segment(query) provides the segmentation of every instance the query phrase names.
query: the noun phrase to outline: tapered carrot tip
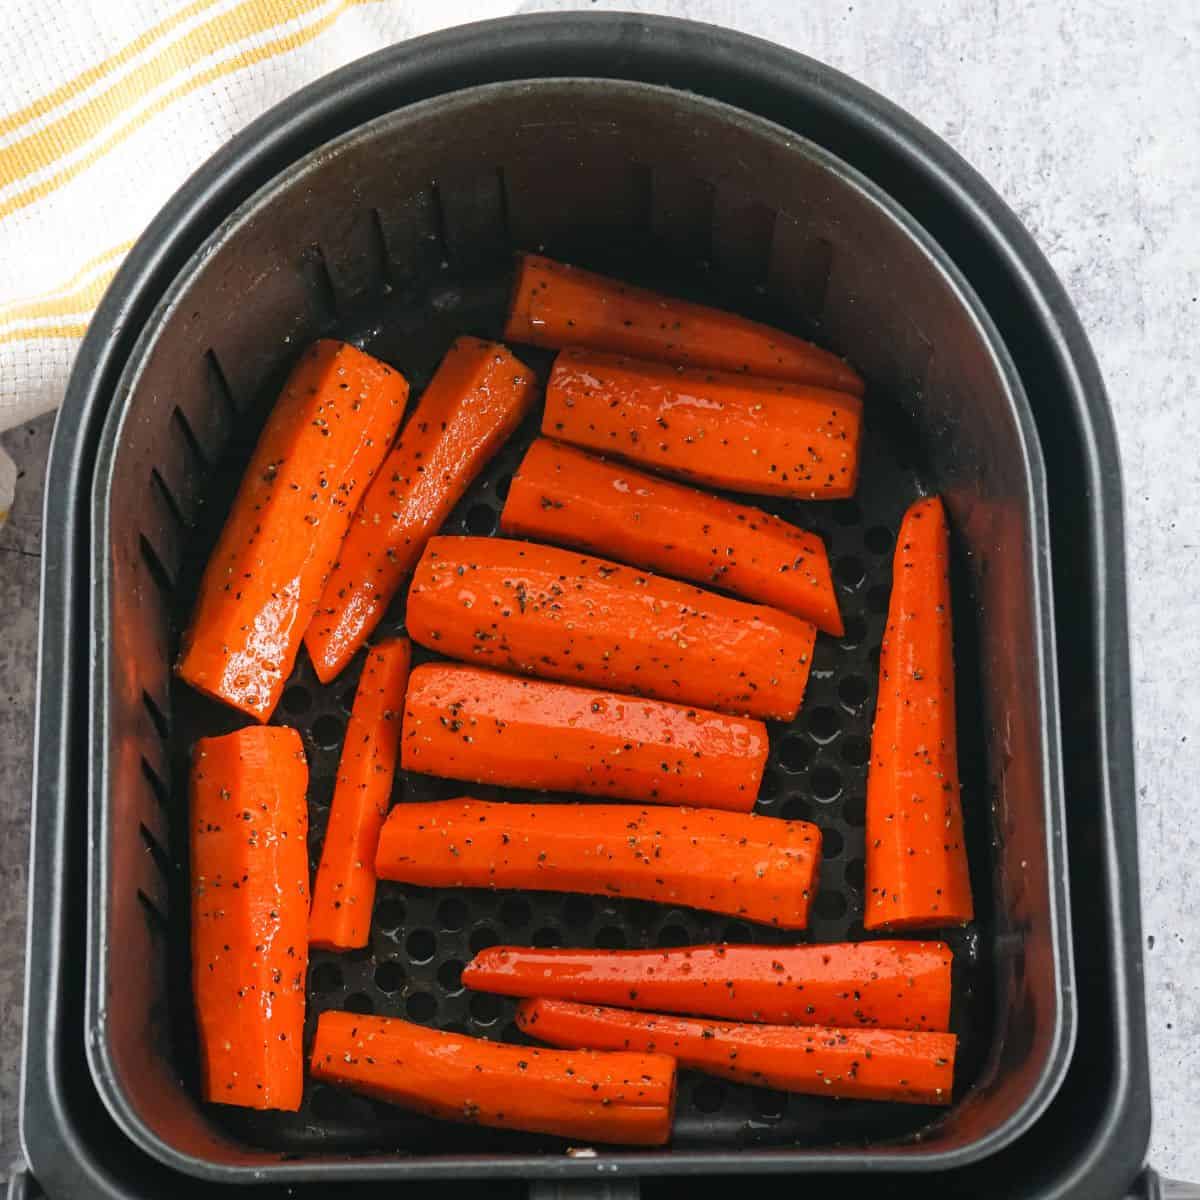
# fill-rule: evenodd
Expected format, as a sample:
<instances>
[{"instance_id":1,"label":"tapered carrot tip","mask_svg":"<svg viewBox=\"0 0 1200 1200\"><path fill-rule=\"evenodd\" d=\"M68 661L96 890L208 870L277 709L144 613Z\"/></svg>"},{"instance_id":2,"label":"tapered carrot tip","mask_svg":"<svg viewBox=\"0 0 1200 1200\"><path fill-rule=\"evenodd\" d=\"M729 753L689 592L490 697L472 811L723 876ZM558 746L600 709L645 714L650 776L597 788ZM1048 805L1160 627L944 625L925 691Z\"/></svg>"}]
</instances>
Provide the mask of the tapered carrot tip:
<instances>
[{"instance_id":1,"label":"tapered carrot tip","mask_svg":"<svg viewBox=\"0 0 1200 1200\"><path fill-rule=\"evenodd\" d=\"M881 649L879 687L867 791L865 928L919 928L962 924L972 919L973 907L964 840L956 741L955 692L950 601L948 528L944 506L938 496L916 501L905 515L898 534L887 625Z\"/></svg>"},{"instance_id":2,"label":"tapered carrot tip","mask_svg":"<svg viewBox=\"0 0 1200 1200\"><path fill-rule=\"evenodd\" d=\"M849 365L835 355L797 337L731 313L666 296L534 254L518 255L505 339L552 348L575 346L628 354L677 365L714 368L806 383L860 396L864 381Z\"/></svg>"}]
</instances>

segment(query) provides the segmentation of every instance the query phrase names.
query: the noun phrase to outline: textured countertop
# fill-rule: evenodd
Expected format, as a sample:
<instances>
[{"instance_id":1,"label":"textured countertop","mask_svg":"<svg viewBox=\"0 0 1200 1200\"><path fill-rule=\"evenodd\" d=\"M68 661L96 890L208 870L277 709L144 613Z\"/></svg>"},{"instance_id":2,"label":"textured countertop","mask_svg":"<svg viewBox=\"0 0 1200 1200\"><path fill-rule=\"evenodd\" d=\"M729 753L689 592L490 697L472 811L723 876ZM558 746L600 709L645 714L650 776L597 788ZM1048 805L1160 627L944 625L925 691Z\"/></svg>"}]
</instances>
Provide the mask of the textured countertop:
<instances>
[{"instance_id":1,"label":"textured countertop","mask_svg":"<svg viewBox=\"0 0 1200 1200\"><path fill-rule=\"evenodd\" d=\"M1187 426L1200 414L1200 10L1194 0L1069 0L861 0L857 3L708 0L625 3L601 6L681 15L743 29L827 61L890 97L944 137L983 173L1024 220L1063 279L1091 337L1112 394L1123 455L1136 720L1143 916L1155 1116L1150 1160L1167 1175L1200 1181L1200 899L1187 885L1200 855L1200 831L1190 796L1200 774L1200 701L1193 690L1200 653L1200 458ZM20 1050L27 841L39 571L41 483L51 424L45 419L0 437L23 471L13 516L0 533L0 963L0 1147L0 1168L18 1154L15 1116ZM581 4L529 3L520 11L588 7ZM480 2L480 15L491 15L497 6Z\"/></svg>"}]
</instances>

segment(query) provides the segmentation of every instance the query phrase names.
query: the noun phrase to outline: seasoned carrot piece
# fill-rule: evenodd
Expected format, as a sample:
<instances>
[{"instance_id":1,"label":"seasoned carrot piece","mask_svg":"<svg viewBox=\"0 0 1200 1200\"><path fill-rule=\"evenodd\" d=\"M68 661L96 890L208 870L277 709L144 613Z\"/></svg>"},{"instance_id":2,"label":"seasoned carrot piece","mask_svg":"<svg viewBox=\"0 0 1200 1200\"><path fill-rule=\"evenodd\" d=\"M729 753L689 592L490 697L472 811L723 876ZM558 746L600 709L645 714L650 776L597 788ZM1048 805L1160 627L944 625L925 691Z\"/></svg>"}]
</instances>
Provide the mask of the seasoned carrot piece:
<instances>
[{"instance_id":1,"label":"seasoned carrot piece","mask_svg":"<svg viewBox=\"0 0 1200 1200\"><path fill-rule=\"evenodd\" d=\"M806 927L811 897L816 891L821 845L820 830L806 822L702 809L651 806L491 803L466 798L439 802L402 804L392 808L380 837L376 868L380 878L430 887L520 888L630 897L718 912L788 929Z\"/></svg>"},{"instance_id":2,"label":"seasoned carrot piece","mask_svg":"<svg viewBox=\"0 0 1200 1200\"><path fill-rule=\"evenodd\" d=\"M553 998L641 1009L660 1010L776 1024L880 1027L940 1031L949 1027L952 952L944 942L875 941L871 942L788 946L712 945L656 950L586 950L492 946L480 952L464 969L461 980L470 988L508 995Z\"/></svg>"},{"instance_id":3,"label":"seasoned carrot piece","mask_svg":"<svg viewBox=\"0 0 1200 1200\"><path fill-rule=\"evenodd\" d=\"M816 627L787 614L738 601L612 562L534 543L482 537L439 537L431 540L416 570L408 597L407 626L414 641L451 656L495 668L592 685L740 714L792 720L800 707L810 669Z\"/></svg>"},{"instance_id":4,"label":"seasoned carrot piece","mask_svg":"<svg viewBox=\"0 0 1200 1200\"><path fill-rule=\"evenodd\" d=\"M955 692L950 603L948 533L944 506L937 496L915 502L905 515L898 535L887 624L880 655L879 693L873 730L866 805L866 928L919 928L961 924L972 920L973 907L964 839L956 740Z\"/></svg>"},{"instance_id":5,"label":"seasoned carrot piece","mask_svg":"<svg viewBox=\"0 0 1200 1200\"><path fill-rule=\"evenodd\" d=\"M517 1023L524 1032L556 1046L666 1053L684 1066L738 1082L804 1094L841 1098L943 1105L951 1104L957 1039L954 1034L883 1029L798 1028L791 1026L733 1023L621 1010L550 999L527 999L518 1006Z\"/></svg>"},{"instance_id":6,"label":"seasoned carrot piece","mask_svg":"<svg viewBox=\"0 0 1200 1200\"><path fill-rule=\"evenodd\" d=\"M723 589L792 614L839 638L844 632L825 546L820 538L757 508L740 504L541 437L533 443L512 480L499 525L508 534L574 546L620 561Z\"/></svg>"},{"instance_id":7,"label":"seasoned carrot piece","mask_svg":"<svg viewBox=\"0 0 1200 1200\"><path fill-rule=\"evenodd\" d=\"M689 804L747 812L754 806L769 748L767 730L761 722L658 701L516 677L458 664L428 663L413 670L406 698L401 752L403 769L465 781L542 790L575 792L620 799Z\"/></svg>"},{"instance_id":8,"label":"seasoned carrot piece","mask_svg":"<svg viewBox=\"0 0 1200 1200\"><path fill-rule=\"evenodd\" d=\"M190 685L265 723L276 706L356 508L398 429L408 396L408 383L395 369L344 343L326 340L317 342L299 361L271 412L203 577L195 610L183 640L176 673Z\"/></svg>"},{"instance_id":9,"label":"seasoned carrot piece","mask_svg":"<svg viewBox=\"0 0 1200 1200\"><path fill-rule=\"evenodd\" d=\"M205 1100L260 1109L298 1110L302 1098L308 894L306 763L299 733L288 727L251 727L195 743L190 782L192 925L192 978L201 1060L202 1089Z\"/></svg>"},{"instance_id":10,"label":"seasoned carrot piece","mask_svg":"<svg viewBox=\"0 0 1200 1200\"><path fill-rule=\"evenodd\" d=\"M673 364L707 367L804 382L861 396L864 382L842 359L802 339L730 313L662 295L533 254L519 255L504 338L554 349L578 346L654 359Z\"/></svg>"},{"instance_id":11,"label":"seasoned carrot piece","mask_svg":"<svg viewBox=\"0 0 1200 1200\"><path fill-rule=\"evenodd\" d=\"M498 1128L546 1133L578 1140L633 1145L663 1145L669 1138L674 1105L675 1065L670 1056L655 1054L549 1050L511 1045L429 1029L403 1020L328 1010L319 1016L311 1063L313 1079L347 1086L366 1095L438 1118Z\"/></svg>"},{"instance_id":12,"label":"seasoned carrot piece","mask_svg":"<svg viewBox=\"0 0 1200 1200\"><path fill-rule=\"evenodd\" d=\"M311 944L336 951L367 946L376 886L374 863L380 829L388 811L399 744L405 691L411 658L411 645L405 637L380 643L368 651L347 727L319 865L314 884L308 936Z\"/></svg>"},{"instance_id":13,"label":"seasoned carrot piece","mask_svg":"<svg viewBox=\"0 0 1200 1200\"><path fill-rule=\"evenodd\" d=\"M443 360L360 507L304 640L320 681L329 682L344 668L377 624L432 536L476 477L528 413L535 399L535 377L504 346L467 336L458 338Z\"/></svg>"},{"instance_id":14,"label":"seasoned carrot piece","mask_svg":"<svg viewBox=\"0 0 1200 1200\"><path fill-rule=\"evenodd\" d=\"M843 393L781 381L695 368L683 368L593 351L567 349L557 355L547 388L542 433L584 448L610 454L699 483L740 492L826 500L853 496L857 482L862 401Z\"/></svg>"}]
</instances>

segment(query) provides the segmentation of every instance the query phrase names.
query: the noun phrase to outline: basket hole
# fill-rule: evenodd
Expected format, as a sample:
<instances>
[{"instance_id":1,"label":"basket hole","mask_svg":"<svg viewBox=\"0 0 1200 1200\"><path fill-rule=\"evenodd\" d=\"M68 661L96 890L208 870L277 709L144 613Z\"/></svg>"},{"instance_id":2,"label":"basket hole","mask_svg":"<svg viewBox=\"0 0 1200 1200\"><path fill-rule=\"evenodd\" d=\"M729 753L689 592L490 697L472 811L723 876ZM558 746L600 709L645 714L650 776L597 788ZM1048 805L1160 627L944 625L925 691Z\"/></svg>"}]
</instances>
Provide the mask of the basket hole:
<instances>
[{"instance_id":1,"label":"basket hole","mask_svg":"<svg viewBox=\"0 0 1200 1200\"><path fill-rule=\"evenodd\" d=\"M845 916L847 909L847 902L840 892L834 891L823 891L818 894L814 903L814 911L817 917L826 920L836 920Z\"/></svg>"},{"instance_id":2,"label":"basket hole","mask_svg":"<svg viewBox=\"0 0 1200 1200\"><path fill-rule=\"evenodd\" d=\"M326 995L340 990L343 984L343 976L341 968L336 962L326 961L315 964L312 969L310 979L310 985L315 992Z\"/></svg>"},{"instance_id":3,"label":"basket hole","mask_svg":"<svg viewBox=\"0 0 1200 1200\"><path fill-rule=\"evenodd\" d=\"M658 946L664 948L675 948L687 945L690 939L686 928L680 924L672 922L663 926L658 933L656 940Z\"/></svg>"},{"instance_id":4,"label":"basket hole","mask_svg":"<svg viewBox=\"0 0 1200 1200\"><path fill-rule=\"evenodd\" d=\"M865 737L854 735L843 740L840 749L842 760L852 766L863 766L869 761L870 753L870 744Z\"/></svg>"},{"instance_id":5,"label":"basket hole","mask_svg":"<svg viewBox=\"0 0 1200 1200\"><path fill-rule=\"evenodd\" d=\"M718 1112L724 1104L726 1089L723 1084L715 1080L704 1080L696 1084L692 1094L692 1104L700 1112L708 1114Z\"/></svg>"},{"instance_id":6,"label":"basket hole","mask_svg":"<svg viewBox=\"0 0 1200 1200\"><path fill-rule=\"evenodd\" d=\"M532 944L539 948L552 948L561 945L562 938L560 933L557 929L547 926L535 930L532 935Z\"/></svg>"},{"instance_id":7,"label":"basket hole","mask_svg":"<svg viewBox=\"0 0 1200 1200\"><path fill-rule=\"evenodd\" d=\"M823 858L828 859L837 858L842 852L844 848L844 837L837 829L822 829L822 842Z\"/></svg>"},{"instance_id":8,"label":"basket hole","mask_svg":"<svg viewBox=\"0 0 1200 1200\"><path fill-rule=\"evenodd\" d=\"M860 523L862 519L862 514L857 502L853 500L836 501L832 506L832 514L836 523L843 526L849 527Z\"/></svg>"},{"instance_id":9,"label":"basket hole","mask_svg":"<svg viewBox=\"0 0 1200 1200\"><path fill-rule=\"evenodd\" d=\"M844 618L844 633L840 643L844 646L853 647L861 643L866 636L867 632L866 622L859 615L849 615Z\"/></svg>"},{"instance_id":10,"label":"basket hole","mask_svg":"<svg viewBox=\"0 0 1200 1200\"><path fill-rule=\"evenodd\" d=\"M469 1002L469 1009L472 1019L479 1025L491 1025L498 1019L501 1009L500 1002L497 997L489 993L473 993Z\"/></svg>"},{"instance_id":11,"label":"basket hole","mask_svg":"<svg viewBox=\"0 0 1200 1200\"><path fill-rule=\"evenodd\" d=\"M406 906L400 899L390 898L380 902L376 907L375 914L376 922L382 930L394 931L404 924L406 916Z\"/></svg>"},{"instance_id":12,"label":"basket hole","mask_svg":"<svg viewBox=\"0 0 1200 1200\"><path fill-rule=\"evenodd\" d=\"M405 943L405 948L410 960L416 963L424 963L429 961L433 958L436 951L436 937L430 930L418 929L409 934Z\"/></svg>"},{"instance_id":13,"label":"basket hole","mask_svg":"<svg viewBox=\"0 0 1200 1200\"><path fill-rule=\"evenodd\" d=\"M861 828L865 823L865 797L860 795L847 798L842 805L842 816L847 824Z\"/></svg>"},{"instance_id":14,"label":"basket hole","mask_svg":"<svg viewBox=\"0 0 1200 1200\"><path fill-rule=\"evenodd\" d=\"M834 572L835 577L840 585L847 590L853 590L862 585L866 576L865 568L861 560L854 556L843 556L836 561Z\"/></svg>"},{"instance_id":15,"label":"basket hole","mask_svg":"<svg viewBox=\"0 0 1200 1200\"><path fill-rule=\"evenodd\" d=\"M447 898L440 903L437 910L437 915L440 926L447 931L459 931L465 926L468 916L467 906L462 900L455 898Z\"/></svg>"},{"instance_id":16,"label":"basket hole","mask_svg":"<svg viewBox=\"0 0 1200 1200\"><path fill-rule=\"evenodd\" d=\"M308 711L312 705L312 698L308 688L303 685L295 684L286 688L283 693L281 699L282 708L291 715L300 715Z\"/></svg>"},{"instance_id":17,"label":"basket hole","mask_svg":"<svg viewBox=\"0 0 1200 1200\"><path fill-rule=\"evenodd\" d=\"M861 892L865 884L865 862L861 859L852 859L846 863L843 869L843 879L847 885Z\"/></svg>"},{"instance_id":18,"label":"basket hole","mask_svg":"<svg viewBox=\"0 0 1200 1200\"><path fill-rule=\"evenodd\" d=\"M499 944L500 939L495 930L488 926L480 926L471 932L469 940L469 946L472 953L477 954L489 947Z\"/></svg>"},{"instance_id":19,"label":"basket hole","mask_svg":"<svg viewBox=\"0 0 1200 1200\"><path fill-rule=\"evenodd\" d=\"M808 722L808 727L811 734L818 742L825 743L835 738L840 731L840 721L838 715L831 707L819 707L810 714Z\"/></svg>"},{"instance_id":20,"label":"basket hole","mask_svg":"<svg viewBox=\"0 0 1200 1200\"><path fill-rule=\"evenodd\" d=\"M787 1109L788 1098L786 1093L779 1091L763 1089L755 1089L754 1106L756 1112L760 1117L773 1119L781 1118Z\"/></svg>"},{"instance_id":21,"label":"basket hole","mask_svg":"<svg viewBox=\"0 0 1200 1200\"><path fill-rule=\"evenodd\" d=\"M496 529L496 515L493 509L485 504L479 503L472 506L467 513L464 520L464 527L469 534L480 536L491 535Z\"/></svg>"},{"instance_id":22,"label":"basket hole","mask_svg":"<svg viewBox=\"0 0 1200 1200\"><path fill-rule=\"evenodd\" d=\"M414 992L407 997L405 1007L407 1015L413 1020L424 1023L430 1022L436 1015L437 1005L435 998L427 992Z\"/></svg>"},{"instance_id":23,"label":"basket hole","mask_svg":"<svg viewBox=\"0 0 1200 1200\"><path fill-rule=\"evenodd\" d=\"M841 702L847 709L856 710L861 708L868 698L869 688L865 679L858 675L848 675L839 682L838 693Z\"/></svg>"},{"instance_id":24,"label":"basket hole","mask_svg":"<svg viewBox=\"0 0 1200 1200\"><path fill-rule=\"evenodd\" d=\"M795 773L805 770L811 762L814 753L810 744L800 736L792 734L783 739L779 751L779 761L785 770Z\"/></svg>"},{"instance_id":25,"label":"basket hole","mask_svg":"<svg viewBox=\"0 0 1200 1200\"><path fill-rule=\"evenodd\" d=\"M590 898L583 896L568 896L564 902L563 907L563 920L569 927L577 928L587 925L592 919L594 912L594 905Z\"/></svg>"},{"instance_id":26,"label":"basket hole","mask_svg":"<svg viewBox=\"0 0 1200 1200\"><path fill-rule=\"evenodd\" d=\"M374 1006L369 996L361 992L356 992L346 997L342 1006L345 1010L358 1015L372 1015L374 1011Z\"/></svg>"},{"instance_id":27,"label":"basket hole","mask_svg":"<svg viewBox=\"0 0 1200 1200\"><path fill-rule=\"evenodd\" d=\"M448 994L456 994L462 991L464 987L462 979L463 963L456 959L448 959L440 965L437 972L437 980L440 987Z\"/></svg>"},{"instance_id":28,"label":"basket hole","mask_svg":"<svg viewBox=\"0 0 1200 1200\"><path fill-rule=\"evenodd\" d=\"M528 924L532 918L532 909L530 903L522 896L513 896L505 899L502 903L499 910L499 919L510 928L522 928Z\"/></svg>"},{"instance_id":29,"label":"basket hole","mask_svg":"<svg viewBox=\"0 0 1200 1200\"><path fill-rule=\"evenodd\" d=\"M873 526L864 533L864 544L868 551L874 554L881 555L888 553L892 546L893 536L888 528L881 526Z\"/></svg>"},{"instance_id":30,"label":"basket hole","mask_svg":"<svg viewBox=\"0 0 1200 1200\"><path fill-rule=\"evenodd\" d=\"M810 820L810 814L808 806L800 796L791 796L786 800L781 811L782 818L791 821Z\"/></svg>"},{"instance_id":31,"label":"basket hole","mask_svg":"<svg viewBox=\"0 0 1200 1200\"><path fill-rule=\"evenodd\" d=\"M605 926L597 931L595 941L597 947L603 949L620 949L625 948L627 941L625 933L622 929L616 926Z\"/></svg>"},{"instance_id":32,"label":"basket hole","mask_svg":"<svg viewBox=\"0 0 1200 1200\"><path fill-rule=\"evenodd\" d=\"M890 589L883 585L874 585L866 592L866 605L869 611L878 615L883 615L887 613L890 593Z\"/></svg>"},{"instance_id":33,"label":"basket hole","mask_svg":"<svg viewBox=\"0 0 1200 1200\"><path fill-rule=\"evenodd\" d=\"M334 749L338 747L342 740L344 733L344 725L341 719L329 714L325 714L313 721L311 728L311 735L317 746L326 749Z\"/></svg>"},{"instance_id":34,"label":"basket hole","mask_svg":"<svg viewBox=\"0 0 1200 1200\"><path fill-rule=\"evenodd\" d=\"M388 993L398 992L403 986L405 981L405 972L399 963L388 959L377 966L374 973L374 981L381 991Z\"/></svg>"},{"instance_id":35,"label":"basket hole","mask_svg":"<svg viewBox=\"0 0 1200 1200\"><path fill-rule=\"evenodd\" d=\"M821 765L810 772L810 784L815 799L822 803L829 803L835 800L841 794L842 784L840 775L836 768L826 765Z\"/></svg>"}]
</instances>

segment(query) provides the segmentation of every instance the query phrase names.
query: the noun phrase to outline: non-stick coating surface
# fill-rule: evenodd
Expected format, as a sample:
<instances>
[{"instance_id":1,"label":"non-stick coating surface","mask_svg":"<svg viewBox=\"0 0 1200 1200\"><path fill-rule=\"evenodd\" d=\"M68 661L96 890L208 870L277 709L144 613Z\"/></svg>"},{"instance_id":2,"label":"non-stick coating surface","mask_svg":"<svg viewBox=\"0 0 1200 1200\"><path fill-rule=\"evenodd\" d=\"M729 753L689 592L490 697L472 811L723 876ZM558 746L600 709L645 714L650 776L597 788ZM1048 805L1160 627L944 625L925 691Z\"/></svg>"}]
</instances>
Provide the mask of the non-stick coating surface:
<instances>
[{"instance_id":1,"label":"non-stick coating surface","mask_svg":"<svg viewBox=\"0 0 1200 1200\"><path fill-rule=\"evenodd\" d=\"M847 631L842 640L820 634L806 698L796 722L771 724L771 753L756 812L817 822L825 837L825 854L811 928L798 940L827 941L863 938L864 797L880 643L886 616L895 532L905 507L922 492L920 452L912 430L889 398L869 396L859 492L851 501L813 503L744 498L824 536ZM788 942L794 935L706 913L636 901L572 895L419 888L384 883L379 887L368 948L350 954L313 951L309 970L307 1042L321 1010L346 1008L505 1041L524 1041L512 1022L515 1001L462 989L459 972L475 951L499 942L603 948L665 946L715 941ZM826 1100L735 1085L683 1071L672 1145L694 1147L865 1144L912 1136L939 1118L939 1111L917 1106ZM334 1151L413 1153L562 1150L561 1140L436 1123L337 1089L309 1083L297 1114L259 1113L208 1105L209 1115L239 1141L291 1153ZM962 1095L977 1075L993 1038L991 966L980 961L991 921L991 857L983 790L983 743L970 601L955 604L963 795L979 918L975 925L942 933L955 950L953 1028L960 1038L955 1095ZM506 265L496 264L480 274L457 278L444 268L426 290L380 294L344 313L330 306L328 328L401 368L413 386L413 405L455 334L499 337L508 284ZM272 722L300 729L310 761L310 860L315 871L361 654L333 684L322 686L303 653ZM176 639L258 430L241 429L214 472L197 526L187 542L172 630ZM703 263L674 261L668 274L651 274L615 249L589 265L725 306L770 318L771 309ZM510 478L539 427L540 407L477 480L442 530L449 533L493 534ZM179 871L171 904L174 1053L188 1087L199 1094L189 983L186 881ZM187 752L194 740L241 725L238 715L175 682L171 699L174 796L186 796ZM399 773L393 803L459 796L524 798L531 795ZM391 608L375 639L404 631L403 594ZM171 858L186 862L186 829L177 808ZM552 356L529 348L513 347L544 378ZM264 417L274 395L264 393L252 409ZM417 647L415 661L435 657Z\"/></svg>"}]
</instances>

